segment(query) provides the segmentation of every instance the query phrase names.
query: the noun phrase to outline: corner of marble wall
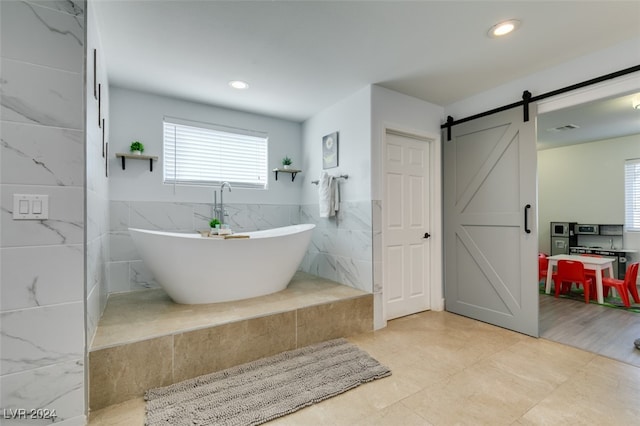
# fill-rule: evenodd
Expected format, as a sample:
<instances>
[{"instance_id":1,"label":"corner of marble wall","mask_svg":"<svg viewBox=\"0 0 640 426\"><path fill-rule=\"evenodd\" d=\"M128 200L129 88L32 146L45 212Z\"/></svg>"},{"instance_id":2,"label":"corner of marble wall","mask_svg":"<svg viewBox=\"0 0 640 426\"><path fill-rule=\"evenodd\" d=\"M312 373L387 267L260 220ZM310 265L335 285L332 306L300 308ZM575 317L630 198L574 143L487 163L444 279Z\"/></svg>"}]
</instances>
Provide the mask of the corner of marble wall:
<instances>
[{"instance_id":1,"label":"corner of marble wall","mask_svg":"<svg viewBox=\"0 0 640 426\"><path fill-rule=\"evenodd\" d=\"M372 227L372 205L370 201L342 202L336 218L319 218L319 204L304 205L300 206L300 213L301 221L305 223L317 223L312 236L312 241L301 266L303 271L369 292L373 292L373 280L372 247L373 242Z\"/></svg>"},{"instance_id":2,"label":"corner of marble wall","mask_svg":"<svg viewBox=\"0 0 640 426\"><path fill-rule=\"evenodd\" d=\"M382 288L383 277L382 276L382 200L372 200L372 215L371 213L372 221L372 248L373 270L373 293L381 293L383 289Z\"/></svg>"},{"instance_id":3,"label":"corner of marble wall","mask_svg":"<svg viewBox=\"0 0 640 426\"><path fill-rule=\"evenodd\" d=\"M373 304L374 328L376 330L386 327L386 320L383 314L383 305L384 301L383 296L383 263L382 259L383 255L382 240L382 200L372 200L371 206L372 226L372 254L373 262L372 269L373 291L374 295Z\"/></svg>"},{"instance_id":4,"label":"corner of marble wall","mask_svg":"<svg viewBox=\"0 0 640 426\"><path fill-rule=\"evenodd\" d=\"M158 283L155 280L152 274L141 260L137 262L129 262L129 274L130 290L133 291L145 289L157 288L160 287Z\"/></svg>"},{"instance_id":5,"label":"corner of marble wall","mask_svg":"<svg viewBox=\"0 0 640 426\"><path fill-rule=\"evenodd\" d=\"M305 223L301 221L301 206L299 205L290 205L289 208L289 224L294 225L302 224Z\"/></svg>"},{"instance_id":6,"label":"corner of marble wall","mask_svg":"<svg viewBox=\"0 0 640 426\"><path fill-rule=\"evenodd\" d=\"M100 286L96 286L87 294L86 307L86 330L87 348L91 347L98 326L102 311L101 309Z\"/></svg>"}]
</instances>

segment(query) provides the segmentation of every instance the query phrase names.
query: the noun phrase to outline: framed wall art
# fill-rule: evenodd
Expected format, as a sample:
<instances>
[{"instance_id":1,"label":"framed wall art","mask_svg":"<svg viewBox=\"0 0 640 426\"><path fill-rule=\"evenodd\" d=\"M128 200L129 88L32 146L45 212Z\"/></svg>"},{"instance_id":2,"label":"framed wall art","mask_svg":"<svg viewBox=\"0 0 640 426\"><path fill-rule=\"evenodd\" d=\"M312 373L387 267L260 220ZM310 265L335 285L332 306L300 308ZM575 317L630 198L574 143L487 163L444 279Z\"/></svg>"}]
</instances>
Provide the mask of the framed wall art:
<instances>
[{"instance_id":1,"label":"framed wall art","mask_svg":"<svg viewBox=\"0 0 640 426\"><path fill-rule=\"evenodd\" d=\"M333 168L338 166L338 154L339 132L334 132L328 135L327 135L322 138L322 149L323 169Z\"/></svg>"}]
</instances>

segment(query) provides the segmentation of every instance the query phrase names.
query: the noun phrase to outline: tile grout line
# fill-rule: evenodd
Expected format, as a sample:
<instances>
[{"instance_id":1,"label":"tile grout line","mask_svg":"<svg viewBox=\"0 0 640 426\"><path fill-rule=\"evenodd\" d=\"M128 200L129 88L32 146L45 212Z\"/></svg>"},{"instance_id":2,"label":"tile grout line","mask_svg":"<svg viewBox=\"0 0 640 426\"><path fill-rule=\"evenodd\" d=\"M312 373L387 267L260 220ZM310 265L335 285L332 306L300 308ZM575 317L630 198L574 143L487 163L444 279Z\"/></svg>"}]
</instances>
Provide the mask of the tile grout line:
<instances>
[{"instance_id":1,"label":"tile grout line","mask_svg":"<svg viewBox=\"0 0 640 426\"><path fill-rule=\"evenodd\" d=\"M172 334L171 337L171 379L172 383L176 383L176 377L175 354L176 350L175 349L175 334Z\"/></svg>"},{"instance_id":2,"label":"tile grout line","mask_svg":"<svg viewBox=\"0 0 640 426\"><path fill-rule=\"evenodd\" d=\"M295 346L296 350L299 346L298 339L298 313L299 309L295 309L294 332Z\"/></svg>"}]
</instances>

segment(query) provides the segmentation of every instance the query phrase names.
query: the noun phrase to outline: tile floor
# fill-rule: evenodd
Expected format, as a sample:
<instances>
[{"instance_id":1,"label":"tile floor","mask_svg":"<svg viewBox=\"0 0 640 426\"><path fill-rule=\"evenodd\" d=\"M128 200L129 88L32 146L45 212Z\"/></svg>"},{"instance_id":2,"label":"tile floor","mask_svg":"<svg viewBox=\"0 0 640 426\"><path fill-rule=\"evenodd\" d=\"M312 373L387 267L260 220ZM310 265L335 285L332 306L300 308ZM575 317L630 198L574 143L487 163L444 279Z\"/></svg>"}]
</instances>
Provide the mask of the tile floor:
<instances>
[{"instance_id":1,"label":"tile floor","mask_svg":"<svg viewBox=\"0 0 640 426\"><path fill-rule=\"evenodd\" d=\"M356 335L349 339L392 369L392 376L359 387L353 390L269 423L282 426L297 425L440 425L463 424L517 425L546 424L622 425L637 424L640 414L640 368L575 348L543 339L536 339L450 313L429 311L392 321L383 330ZM140 398L92 412L90 426L144 425L144 401Z\"/></svg>"}]
</instances>

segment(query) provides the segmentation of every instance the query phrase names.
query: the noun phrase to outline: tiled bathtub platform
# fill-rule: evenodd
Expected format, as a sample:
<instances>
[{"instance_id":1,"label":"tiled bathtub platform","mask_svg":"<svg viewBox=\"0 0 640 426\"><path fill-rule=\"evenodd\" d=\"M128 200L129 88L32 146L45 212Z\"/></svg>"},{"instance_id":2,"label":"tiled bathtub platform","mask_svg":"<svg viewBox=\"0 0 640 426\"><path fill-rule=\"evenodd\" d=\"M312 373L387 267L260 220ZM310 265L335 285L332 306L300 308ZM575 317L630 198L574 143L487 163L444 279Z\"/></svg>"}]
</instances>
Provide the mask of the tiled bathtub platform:
<instances>
[{"instance_id":1,"label":"tiled bathtub platform","mask_svg":"<svg viewBox=\"0 0 640 426\"><path fill-rule=\"evenodd\" d=\"M298 273L283 292L241 301L202 305L181 305L173 303L164 291L156 289L110 296L93 341L89 355L90 409L95 410L144 395L145 390L209 373L295 348L339 337L345 337L373 329L373 298L371 294L304 273Z\"/></svg>"}]
</instances>

